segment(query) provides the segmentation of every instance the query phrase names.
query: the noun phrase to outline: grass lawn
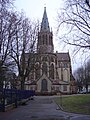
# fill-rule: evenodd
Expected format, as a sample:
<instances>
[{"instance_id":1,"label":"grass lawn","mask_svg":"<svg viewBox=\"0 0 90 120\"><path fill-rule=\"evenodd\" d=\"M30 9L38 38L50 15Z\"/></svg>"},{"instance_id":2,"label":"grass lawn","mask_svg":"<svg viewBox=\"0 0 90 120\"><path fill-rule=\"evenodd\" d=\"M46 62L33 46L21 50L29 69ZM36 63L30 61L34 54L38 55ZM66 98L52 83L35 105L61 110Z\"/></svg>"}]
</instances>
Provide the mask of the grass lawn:
<instances>
[{"instance_id":1,"label":"grass lawn","mask_svg":"<svg viewBox=\"0 0 90 120\"><path fill-rule=\"evenodd\" d=\"M90 94L85 94L83 95L71 96L61 97L63 98L57 97L59 98L54 98L55 102L59 105L61 105L64 110L65 111L77 113L90 114Z\"/></svg>"}]
</instances>

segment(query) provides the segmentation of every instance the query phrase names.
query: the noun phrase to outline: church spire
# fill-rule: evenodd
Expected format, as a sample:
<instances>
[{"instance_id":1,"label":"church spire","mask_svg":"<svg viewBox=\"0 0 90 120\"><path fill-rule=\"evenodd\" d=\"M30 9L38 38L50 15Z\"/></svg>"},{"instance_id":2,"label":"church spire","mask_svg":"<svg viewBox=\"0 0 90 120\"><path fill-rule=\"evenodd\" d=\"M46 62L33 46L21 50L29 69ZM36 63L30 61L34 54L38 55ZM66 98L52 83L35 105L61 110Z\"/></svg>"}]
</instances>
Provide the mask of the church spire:
<instances>
[{"instance_id":1,"label":"church spire","mask_svg":"<svg viewBox=\"0 0 90 120\"><path fill-rule=\"evenodd\" d=\"M46 7L44 7L44 12L41 25L41 30L39 31L44 31L42 32L46 31L50 32L50 29L48 19L46 9Z\"/></svg>"},{"instance_id":2,"label":"church spire","mask_svg":"<svg viewBox=\"0 0 90 120\"><path fill-rule=\"evenodd\" d=\"M44 12L41 24L41 28L39 33L38 31L38 37L37 48L37 52L40 53L53 53L54 48L53 43L53 34L51 30L50 32L49 24L46 11L46 7L44 7Z\"/></svg>"}]
</instances>

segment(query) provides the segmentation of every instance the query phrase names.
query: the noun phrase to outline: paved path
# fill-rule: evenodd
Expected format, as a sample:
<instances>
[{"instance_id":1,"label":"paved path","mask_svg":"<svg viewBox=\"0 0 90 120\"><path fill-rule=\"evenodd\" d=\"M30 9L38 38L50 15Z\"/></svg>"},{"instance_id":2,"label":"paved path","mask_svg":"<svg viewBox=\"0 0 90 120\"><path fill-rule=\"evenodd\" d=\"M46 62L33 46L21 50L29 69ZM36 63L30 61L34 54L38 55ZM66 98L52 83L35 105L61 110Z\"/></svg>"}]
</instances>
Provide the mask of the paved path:
<instances>
[{"instance_id":1,"label":"paved path","mask_svg":"<svg viewBox=\"0 0 90 120\"><path fill-rule=\"evenodd\" d=\"M85 115L75 114L64 112L60 110L57 109L58 106L52 101L52 97L44 96L39 97L37 95L34 99L34 100L29 101L27 105L23 106L19 106L18 108L11 110L7 112L0 112L0 120L90 120L90 115Z\"/></svg>"}]
</instances>

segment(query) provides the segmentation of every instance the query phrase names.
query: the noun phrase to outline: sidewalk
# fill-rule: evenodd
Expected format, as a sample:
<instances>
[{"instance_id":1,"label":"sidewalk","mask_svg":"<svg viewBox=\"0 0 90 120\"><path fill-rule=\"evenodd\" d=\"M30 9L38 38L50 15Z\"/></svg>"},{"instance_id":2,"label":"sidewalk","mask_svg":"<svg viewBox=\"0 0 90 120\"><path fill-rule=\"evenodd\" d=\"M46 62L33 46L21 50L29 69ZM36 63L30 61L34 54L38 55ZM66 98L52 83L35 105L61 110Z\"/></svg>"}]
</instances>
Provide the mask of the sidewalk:
<instances>
[{"instance_id":1,"label":"sidewalk","mask_svg":"<svg viewBox=\"0 0 90 120\"><path fill-rule=\"evenodd\" d=\"M58 106L52 101L52 97L48 96L35 96L34 100L30 100L27 104L28 105L23 106L19 106L18 108L11 110L7 112L2 113L1 111L0 115L0 120L90 120L90 115L83 115L70 113L64 112L60 110L57 109Z\"/></svg>"}]
</instances>

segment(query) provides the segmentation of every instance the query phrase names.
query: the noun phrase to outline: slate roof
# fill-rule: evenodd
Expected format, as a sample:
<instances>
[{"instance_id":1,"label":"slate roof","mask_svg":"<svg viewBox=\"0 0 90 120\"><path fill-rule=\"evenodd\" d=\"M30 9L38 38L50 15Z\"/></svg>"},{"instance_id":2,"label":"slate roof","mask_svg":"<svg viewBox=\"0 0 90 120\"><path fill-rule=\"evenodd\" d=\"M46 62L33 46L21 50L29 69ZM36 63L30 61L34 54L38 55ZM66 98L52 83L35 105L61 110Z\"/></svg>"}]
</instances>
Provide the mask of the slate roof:
<instances>
[{"instance_id":1,"label":"slate roof","mask_svg":"<svg viewBox=\"0 0 90 120\"><path fill-rule=\"evenodd\" d=\"M70 58L69 53L57 53L58 61L70 61Z\"/></svg>"},{"instance_id":2,"label":"slate roof","mask_svg":"<svg viewBox=\"0 0 90 120\"><path fill-rule=\"evenodd\" d=\"M70 57L68 52L67 53L53 53L54 55L56 55L58 59L58 61L67 61L70 62ZM30 53L25 53L25 58L28 59ZM37 53L31 53L32 57L34 57L35 55L40 55L40 54ZM49 54L47 53L48 55L52 54L52 53L49 53ZM41 55L42 55L42 54Z\"/></svg>"},{"instance_id":3,"label":"slate roof","mask_svg":"<svg viewBox=\"0 0 90 120\"><path fill-rule=\"evenodd\" d=\"M48 19L46 9L46 7L44 7L44 12L41 25L41 31L46 31L50 32L50 29Z\"/></svg>"}]
</instances>

